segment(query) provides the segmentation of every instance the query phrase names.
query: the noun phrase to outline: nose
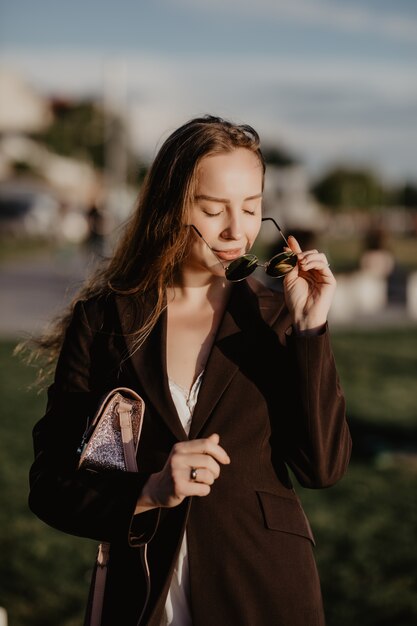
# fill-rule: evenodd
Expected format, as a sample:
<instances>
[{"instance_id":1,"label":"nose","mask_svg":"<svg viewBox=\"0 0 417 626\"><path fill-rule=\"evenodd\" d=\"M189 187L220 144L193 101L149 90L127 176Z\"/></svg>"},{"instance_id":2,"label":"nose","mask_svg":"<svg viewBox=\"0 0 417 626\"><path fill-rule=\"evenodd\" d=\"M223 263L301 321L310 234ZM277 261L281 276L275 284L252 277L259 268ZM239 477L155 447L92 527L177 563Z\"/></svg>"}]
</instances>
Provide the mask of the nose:
<instances>
[{"instance_id":1,"label":"nose","mask_svg":"<svg viewBox=\"0 0 417 626\"><path fill-rule=\"evenodd\" d=\"M236 215L229 215L228 223L224 229L221 234L222 238L228 240L241 240L243 233L242 226L240 216Z\"/></svg>"}]
</instances>

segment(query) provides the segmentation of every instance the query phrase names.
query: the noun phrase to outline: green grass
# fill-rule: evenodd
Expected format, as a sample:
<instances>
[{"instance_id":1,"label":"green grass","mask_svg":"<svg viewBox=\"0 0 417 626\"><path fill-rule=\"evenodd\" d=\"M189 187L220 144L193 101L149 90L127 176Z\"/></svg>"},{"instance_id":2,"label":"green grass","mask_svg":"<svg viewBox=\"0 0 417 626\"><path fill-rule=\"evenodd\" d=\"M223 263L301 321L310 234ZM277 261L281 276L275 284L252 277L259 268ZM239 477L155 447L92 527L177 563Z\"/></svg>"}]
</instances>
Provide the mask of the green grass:
<instances>
[{"instance_id":1,"label":"green grass","mask_svg":"<svg viewBox=\"0 0 417 626\"><path fill-rule=\"evenodd\" d=\"M403 329L342 331L333 333L332 342L341 379L348 401L348 411L351 416L377 424L389 424L405 428L411 426L417 427L417 386L416 382L417 364L417 326Z\"/></svg>"},{"instance_id":2,"label":"green grass","mask_svg":"<svg viewBox=\"0 0 417 626\"><path fill-rule=\"evenodd\" d=\"M327 255L334 272L350 272L358 269L363 248L363 242L361 236L352 236L340 237L323 235L319 236L315 245L320 250L324 251ZM70 244L65 245L39 238L9 238L2 237L0 243L0 264L11 261L36 258L49 255L55 251L62 254L71 253L76 253L77 246ZM406 237L392 236L387 238L387 246L391 250L398 265L406 271L417 271L417 246L415 237ZM253 251L262 258L266 258L267 252L262 242L258 241Z\"/></svg>"},{"instance_id":3,"label":"green grass","mask_svg":"<svg viewBox=\"0 0 417 626\"><path fill-rule=\"evenodd\" d=\"M57 244L42 238L24 238L2 237L0 239L0 264L28 259L29 260L36 258L47 256L52 251L57 248Z\"/></svg>"},{"instance_id":4,"label":"green grass","mask_svg":"<svg viewBox=\"0 0 417 626\"><path fill-rule=\"evenodd\" d=\"M94 542L64 535L48 527L35 518L27 508L28 473L32 458L31 428L44 412L45 398L33 392L27 394L27 387L33 380L33 372L11 356L14 344L10 342L0 342L0 366L2 373L0 388L2 407L2 419L0 425L0 457L2 461L2 470L0 474L0 605L6 608L11 626L77 626L83 622L81 618L87 594L90 569L94 561L95 547Z\"/></svg>"},{"instance_id":5,"label":"green grass","mask_svg":"<svg viewBox=\"0 0 417 626\"><path fill-rule=\"evenodd\" d=\"M328 626L410 626L417 621L416 569L417 551L415 532L417 525L417 457L386 450L366 461L353 461L347 475L338 485L326 490L309 490L297 488L310 519L317 540L316 555L321 576ZM14 343L0 342L2 417L0 424L0 452L2 463L0 478L0 605L8 609L10 626L77 626L81 624L96 545L91 541L69 536L50 529L31 514L27 506L28 472L32 459L31 429L44 411L45 396L26 391L35 373L11 356ZM417 369L417 329L381 331L344 331L333 334L333 342L350 414L355 421L377 431L381 425L400 428L406 446L417 425L417 402L415 376Z\"/></svg>"},{"instance_id":6,"label":"green grass","mask_svg":"<svg viewBox=\"0 0 417 626\"><path fill-rule=\"evenodd\" d=\"M350 272L358 269L364 244L361 238L357 236L342 237L338 237L322 235L318 239L316 244L318 249L325 252L331 264L333 271L338 272ZM388 249L392 251L395 261L399 267L406 271L412 271L417 270L417 246L415 237L401 237L393 235L387 238L386 244Z\"/></svg>"},{"instance_id":7,"label":"green grass","mask_svg":"<svg viewBox=\"0 0 417 626\"><path fill-rule=\"evenodd\" d=\"M317 543L315 551L321 580L328 626L411 626L417 622L416 566L417 554L416 538L417 518L417 501L414 495L417 490L417 464L415 459L396 461L394 457L391 463L352 463L346 476L336 485L329 489L315 491L297 488L312 527Z\"/></svg>"},{"instance_id":8,"label":"green grass","mask_svg":"<svg viewBox=\"0 0 417 626\"><path fill-rule=\"evenodd\" d=\"M360 257L362 249L362 242L358 237L340 238L321 236L316 243L316 248L325 253L329 261L334 272L347 272L357 270L359 266Z\"/></svg>"},{"instance_id":9,"label":"green grass","mask_svg":"<svg viewBox=\"0 0 417 626\"><path fill-rule=\"evenodd\" d=\"M316 244L318 249L325 252L331 264L333 271L338 272L347 272L356 270L359 266L361 254L364 248L364 244L361 238L357 236L338 237L322 235L318 239ZM417 270L417 252L416 237L396 236L392 236L387 238L386 244L388 249L392 251L394 258L398 265L409 271L413 271Z\"/></svg>"},{"instance_id":10,"label":"green grass","mask_svg":"<svg viewBox=\"0 0 417 626\"><path fill-rule=\"evenodd\" d=\"M331 264L332 270L336 273L346 273L358 270L362 253L364 249L364 240L360 233L353 235L342 236L328 235L325 233L317 236L311 245L326 254ZM406 272L417 271L417 241L416 237L391 235L393 236L387 237L386 246L392 253L397 266ZM253 251L262 259L270 258L276 249L275 245L278 247L283 243L278 237L274 246L264 244L260 238L256 241ZM292 234L288 231L287 235Z\"/></svg>"}]
</instances>

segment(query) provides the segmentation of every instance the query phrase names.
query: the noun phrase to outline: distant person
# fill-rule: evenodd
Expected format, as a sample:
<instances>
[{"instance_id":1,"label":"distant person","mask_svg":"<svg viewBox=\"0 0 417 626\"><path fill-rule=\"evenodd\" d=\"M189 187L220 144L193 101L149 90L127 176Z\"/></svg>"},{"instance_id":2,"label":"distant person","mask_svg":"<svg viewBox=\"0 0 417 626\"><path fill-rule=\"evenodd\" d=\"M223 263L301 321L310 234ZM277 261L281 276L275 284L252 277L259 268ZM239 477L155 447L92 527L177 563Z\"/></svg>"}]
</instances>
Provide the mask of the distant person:
<instances>
[{"instance_id":1,"label":"distant person","mask_svg":"<svg viewBox=\"0 0 417 626\"><path fill-rule=\"evenodd\" d=\"M102 211L96 204L92 204L87 210L86 214L88 229L87 236L85 242L86 247L89 253L91 253L95 256L102 257L104 252L105 230L105 219Z\"/></svg>"},{"instance_id":2,"label":"distant person","mask_svg":"<svg viewBox=\"0 0 417 626\"><path fill-rule=\"evenodd\" d=\"M312 489L332 486L346 473L352 445L345 417L345 405L331 349L327 319L336 284L325 255L315 250L302 250L294 237L289 237L284 251L262 267L284 285L284 294L272 291L250 276L261 263L249 252L262 226L262 199L265 167L257 133L248 125L237 125L209 115L190 121L173 132L160 149L146 177L135 212L108 265L103 266L80 293L64 321L40 345L59 357L45 415L34 428L35 459L30 474L30 508L46 523L65 532L111 543L109 569L104 597L102 626L151 626L323 626L324 618L319 579L313 556L313 535L289 476L289 467L301 485ZM109 471L95 474L78 468L77 450L87 423L103 395L119 385L133 388L146 400L146 410L138 454L139 473ZM147 545L147 568L142 564L138 551ZM86 624L92 623L89 604Z\"/></svg>"},{"instance_id":3,"label":"distant person","mask_svg":"<svg viewBox=\"0 0 417 626\"><path fill-rule=\"evenodd\" d=\"M364 271L378 277L387 279L394 269L395 263L394 257L386 242L386 236L383 229L373 227L368 232L365 238L364 248L360 260L360 268Z\"/></svg>"}]
</instances>

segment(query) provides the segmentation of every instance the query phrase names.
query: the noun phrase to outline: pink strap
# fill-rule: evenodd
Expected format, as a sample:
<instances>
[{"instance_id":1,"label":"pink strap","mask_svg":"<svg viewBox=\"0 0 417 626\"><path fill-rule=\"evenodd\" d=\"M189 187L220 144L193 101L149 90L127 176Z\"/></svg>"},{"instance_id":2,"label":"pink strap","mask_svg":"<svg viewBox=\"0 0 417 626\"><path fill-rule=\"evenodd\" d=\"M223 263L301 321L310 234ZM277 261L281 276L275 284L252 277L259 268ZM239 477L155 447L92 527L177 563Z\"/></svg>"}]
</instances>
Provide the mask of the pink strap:
<instances>
[{"instance_id":1,"label":"pink strap","mask_svg":"<svg viewBox=\"0 0 417 626\"><path fill-rule=\"evenodd\" d=\"M92 599L91 613L90 626L101 626L102 613L107 572L107 566L109 557L110 543L101 543L98 547L97 559L95 577Z\"/></svg>"},{"instance_id":2,"label":"pink strap","mask_svg":"<svg viewBox=\"0 0 417 626\"><path fill-rule=\"evenodd\" d=\"M118 411L121 430L121 435L125 460L127 471L134 472L138 471L136 459L136 454L133 435L131 415L132 409L130 404L123 402L119 402L117 408L117 413Z\"/></svg>"},{"instance_id":3,"label":"pink strap","mask_svg":"<svg viewBox=\"0 0 417 626\"><path fill-rule=\"evenodd\" d=\"M110 547L110 543L101 543L98 548L96 572L92 600L90 626L101 626L102 612L103 606ZM130 404L120 401L116 409L119 416L123 449L127 471L134 472L138 472L136 457L136 453L134 441L131 416L132 408Z\"/></svg>"}]
</instances>

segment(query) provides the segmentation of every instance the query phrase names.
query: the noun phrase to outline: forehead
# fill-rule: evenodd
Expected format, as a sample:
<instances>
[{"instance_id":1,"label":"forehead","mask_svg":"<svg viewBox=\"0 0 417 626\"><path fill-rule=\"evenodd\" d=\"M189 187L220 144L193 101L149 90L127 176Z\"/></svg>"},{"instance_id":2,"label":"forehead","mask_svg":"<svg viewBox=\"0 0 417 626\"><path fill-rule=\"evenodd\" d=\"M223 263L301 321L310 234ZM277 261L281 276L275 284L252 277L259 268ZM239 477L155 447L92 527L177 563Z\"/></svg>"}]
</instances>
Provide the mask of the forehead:
<instances>
[{"instance_id":1,"label":"forehead","mask_svg":"<svg viewBox=\"0 0 417 626\"><path fill-rule=\"evenodd\" d=\"M261 193L263 181L263 171L261 163L256 154L247 149L240 148L230 152L221 153L204 157L200 163L197 172L197 194L216 195L223 197L228 197L237 193L241 193L248 196Z\"/></svg>"}]
</instances>

